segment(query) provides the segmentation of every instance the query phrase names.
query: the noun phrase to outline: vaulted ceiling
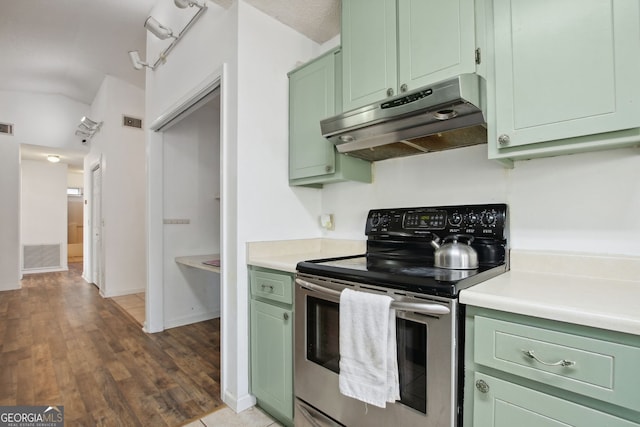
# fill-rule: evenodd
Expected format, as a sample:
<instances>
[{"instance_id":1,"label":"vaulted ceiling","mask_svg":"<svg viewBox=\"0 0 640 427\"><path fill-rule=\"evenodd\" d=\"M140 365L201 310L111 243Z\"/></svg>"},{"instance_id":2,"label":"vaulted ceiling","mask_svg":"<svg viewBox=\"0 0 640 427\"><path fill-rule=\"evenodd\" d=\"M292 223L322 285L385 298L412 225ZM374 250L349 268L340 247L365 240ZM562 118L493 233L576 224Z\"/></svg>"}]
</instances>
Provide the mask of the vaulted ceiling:
<instances>
[{"instance_id":1,"label":"vaulted ceiling","mask_svg":"<svg viewBox=\"0 0 640 427\"><path fill-rule=\"evenodd\" d=\"M91 103L105 75L110 75L144 88L144 73L132 68L127 52L131 50L138 50L144 58L146 31L142 25L156 2L173 0L1 0L0 8L0 90L19 91L60 94L87 104ZM339 0L244 0L248 3L288 25L320 44L339 33ZM235 0L211 0L226 8Z\"/></svg>"},{"instance_id":2,"label":"vaulted ceiling","mask_svg":"<svg viewBox=\"0 0 640 427\"><path fill-rule=\"evenodd\" d=\"M136 70L132 67L127 51L137 50L145 57L146 34L143 24L156 2L174 0L0 0L0 90L53 94L58 94L86 104L91 104L105 76L110 75L144 89L145 72ZM243 0L320 44L339 34L340 0ZM22 144L22 159L41 160L48 154L57 154L73 169L81 169L84 152ZM236 0L206 0L228 9Z\"/></svg>"}]
</instances>

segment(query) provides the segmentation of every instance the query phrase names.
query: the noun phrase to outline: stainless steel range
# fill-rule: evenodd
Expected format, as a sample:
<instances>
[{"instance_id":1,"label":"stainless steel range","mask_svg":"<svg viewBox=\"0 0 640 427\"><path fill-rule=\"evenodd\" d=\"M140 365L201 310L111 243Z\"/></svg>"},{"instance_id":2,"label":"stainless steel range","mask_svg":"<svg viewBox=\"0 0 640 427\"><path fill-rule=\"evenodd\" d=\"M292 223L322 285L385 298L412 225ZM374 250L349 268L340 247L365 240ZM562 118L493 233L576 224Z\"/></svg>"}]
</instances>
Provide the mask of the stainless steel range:
<instances>
[{"instance_id":1,"label":"stainless steel range","mask_svg":"<svg viewBox=\"0 0 640 427\"><path fill-rule=\"evenodd\" d=\"M458 304L458 294L461 290L505 272L508 268L506 226L507 205L502 204L407 208L371 210L366 223L367 250L365 255L300 262L297 267L295 304L295 426L416 426L433 427L462 426L463 377L464 306ZM396 337L401 399L383 409L340 394L338 385L339 371L339 334L340 292L346 288L358 291L389 295L393 298L392 308L396 310Z\"/></svg>"}]
</instances>

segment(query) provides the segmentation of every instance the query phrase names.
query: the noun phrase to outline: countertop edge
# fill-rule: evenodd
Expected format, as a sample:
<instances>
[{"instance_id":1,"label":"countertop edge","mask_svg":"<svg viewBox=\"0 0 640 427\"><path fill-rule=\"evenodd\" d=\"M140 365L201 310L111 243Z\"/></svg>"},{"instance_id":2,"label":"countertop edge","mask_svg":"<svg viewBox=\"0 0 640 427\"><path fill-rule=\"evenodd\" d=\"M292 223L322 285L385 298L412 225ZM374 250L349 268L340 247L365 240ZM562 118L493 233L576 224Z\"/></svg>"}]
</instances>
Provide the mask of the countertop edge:
<instances>
[{"instance_id":1,"label":"countertop edge","mask_svg":"<svg viewBox=\"0 0 640 427\"><path fill-rule=\"evenodd\" d=\"M563 269L564 263L558 262L554 269L550 269L548 264L541 269L533 268L540 265L540 260L548 260L549 254L532 253L532 258L527 258L525 252L520 252L518 262L512 265L512 269L498 276L461 291L459 297L460 303L467 305L603 329L640 336L640 310L637 301L640 301L640 281L637 272L640 267L640 257L616 257L585 254L583 258L574 254L569 255L569 268ZM608 275L612 265L616 266L615 271ZM580 269L580 265L586 265L585 269Z\"/></svg>"},{"instance_id":2,"label":"countertop edge","mask_svg":"<svg viewBox=\"0 0 640 427\"><path fill-rule=\"evenodd\" d=\"M221 273L221 268L204 264L202 263L205 261L217 259L221 259L219 254L208 254L206 255L184 256L175 257L175 262L179 264L202 270L218 273Z\"/></svg>"}]
</instances>

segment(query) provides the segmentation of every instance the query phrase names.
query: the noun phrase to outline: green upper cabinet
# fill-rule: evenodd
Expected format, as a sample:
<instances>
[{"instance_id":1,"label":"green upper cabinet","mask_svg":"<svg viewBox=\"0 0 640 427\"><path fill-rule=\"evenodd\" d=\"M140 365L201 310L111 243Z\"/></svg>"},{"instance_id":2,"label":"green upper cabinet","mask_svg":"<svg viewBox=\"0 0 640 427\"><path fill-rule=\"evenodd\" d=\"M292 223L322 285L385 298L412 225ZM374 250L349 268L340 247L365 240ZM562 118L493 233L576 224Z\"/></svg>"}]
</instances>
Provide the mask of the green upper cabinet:
<instances>
[{"instance_id":1,"label":"green upper cabinet","mask_svg":"<svg viewBox=\"0 0 640 427\"><path fill-rule=\"evenodd\" d=\"M596 139L600 139L602 144L624 142L625 137L637 138L638 131L612 135L587 136L631 129L640 127L640 2L624 0L493 0L493 34L495 53L495 126L489 123L490 153L490 157L520 157L533 154L548 155L598 148Z\"/></svg>"},{"instance_id":2,"label":"green upper cabinet","mask_svg":"<svg viewBox=\"0 0 640 427\"><path fill-rule=\"evenodd\" d=\"M325 183L351 180L371 182L371 163L362 160L338 154L333 144L321 136L320 120L337 114L340 110L336 93L340 93L340 77L336 76L337 64L340 65L340 50L336 49L289 73L289 175L290 185L301 185L320 186Z\"/></svg>"},{"instance_id":3,"label":"green upper cabinet","mask_svg":"<svg viewBox=\"0 0 640 427\"><path fill-rule=\"evenodd\" d=\"M436 0L342 0L343 108L346 111L461 74L475 72L475 24L473 0L449 0L445 2Z\"/></svg>"}]
</instances>

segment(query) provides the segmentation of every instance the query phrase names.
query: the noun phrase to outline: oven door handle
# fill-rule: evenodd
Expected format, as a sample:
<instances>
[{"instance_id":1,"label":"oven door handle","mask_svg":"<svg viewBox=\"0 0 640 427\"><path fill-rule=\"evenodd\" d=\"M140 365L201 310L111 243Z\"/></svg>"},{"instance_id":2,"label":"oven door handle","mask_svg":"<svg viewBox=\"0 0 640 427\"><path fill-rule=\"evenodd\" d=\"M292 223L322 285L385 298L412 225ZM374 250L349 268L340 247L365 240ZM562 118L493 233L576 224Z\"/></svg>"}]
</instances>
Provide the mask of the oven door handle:
<instances>
[{"instance_id":1,"label":"oven door handle","mask_svg":"<svg viewBox=\"0 0 640 427\"><path fill-rule=\"evenodd\" d=\"M400 311L409 311L423 314L434 315L443 315L450 314L450 310L448 307L438 304L419 303L400 301L393 301L391 304L391 308ZM297 278L294 281L299 285L304 288L322 293L336 297L340 297L341 292L333 289L328 288Z\"/></svg>"}]
</instances>

